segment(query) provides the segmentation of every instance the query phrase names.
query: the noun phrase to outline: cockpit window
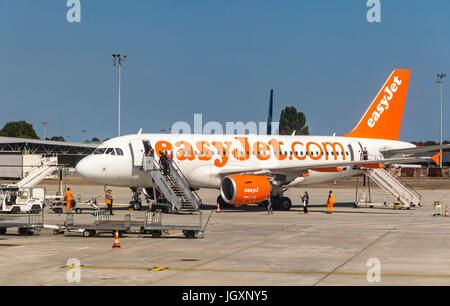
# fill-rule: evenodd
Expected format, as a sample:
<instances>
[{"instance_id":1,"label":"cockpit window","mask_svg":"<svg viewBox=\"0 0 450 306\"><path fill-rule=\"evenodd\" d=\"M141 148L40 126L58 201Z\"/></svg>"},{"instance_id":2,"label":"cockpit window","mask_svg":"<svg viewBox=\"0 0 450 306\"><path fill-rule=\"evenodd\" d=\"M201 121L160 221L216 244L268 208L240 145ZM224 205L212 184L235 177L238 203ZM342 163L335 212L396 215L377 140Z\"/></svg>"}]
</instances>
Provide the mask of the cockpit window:
<instances>
[{"instance_id":1,"label":"cockpit window","mask_svg":"<svg viewBox=\"0 0 450 306\"><path fill-rule=\"evenodd\" d=\"M123 156L123 150L119 148L98 148L92 153L95 155L107 154L110 155L116 155Z\"/></svg>"},{"instance_id":2,"label":"cockpit window","mask_svg":"<svg viewBox=\"0 0 450 306\"><path fill-rule=\"evenodd\" d=\"M97 148L94 152L93 154L97 155L104 154L106 150L106 148Z\"/></svg>"},{"instance_id":3,"label":"cockpit window","mask_svg":"<svg viewBox=\"0 0 450 306\"><path fill-rule=\"evenodd\" d=\"M106 153L104 154L115 155L115 153L114 148L107 148L106 152L104 152Z\"/></svg>"}]
</instances>

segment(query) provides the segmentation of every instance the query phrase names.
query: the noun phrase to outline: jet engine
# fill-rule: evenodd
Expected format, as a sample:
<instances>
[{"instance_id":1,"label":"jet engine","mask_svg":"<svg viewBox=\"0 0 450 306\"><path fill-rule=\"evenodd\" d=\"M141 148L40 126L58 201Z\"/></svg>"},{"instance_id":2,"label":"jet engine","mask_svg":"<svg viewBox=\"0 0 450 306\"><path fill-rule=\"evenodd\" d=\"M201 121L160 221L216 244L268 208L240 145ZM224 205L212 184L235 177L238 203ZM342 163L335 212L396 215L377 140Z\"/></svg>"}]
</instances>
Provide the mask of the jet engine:
<instances>
[{"instance_id":1,"label":"jet engine","mask_svg":"<svg viewBox=\"0 0 450 306\"><path fill-rule=\"evenodd\" d=\"M242 205L252 204L261 202L265 200L269 197L271 190L271 184L268 177L253 175L230 175L223 178L220 187L222 199L229 204Z\"/></svg>"}]
</instances>

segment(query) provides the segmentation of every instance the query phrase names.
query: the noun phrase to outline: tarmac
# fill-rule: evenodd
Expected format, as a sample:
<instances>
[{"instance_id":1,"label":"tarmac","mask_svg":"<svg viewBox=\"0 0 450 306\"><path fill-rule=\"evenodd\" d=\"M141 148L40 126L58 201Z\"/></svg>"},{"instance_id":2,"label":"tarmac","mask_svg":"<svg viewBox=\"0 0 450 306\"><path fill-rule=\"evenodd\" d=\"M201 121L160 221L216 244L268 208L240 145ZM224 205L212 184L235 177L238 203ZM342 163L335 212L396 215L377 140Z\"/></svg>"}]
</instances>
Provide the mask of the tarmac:
<instances>
[{"instance_id":1,"label":"tarmac","mask_svg":"<svg viewBox=\"0 0 450 306\"><path fill-rule=\"evenodd\" d=\"M432 203L437 200L450 204L450 190L439 185L439 189L421 190L423 207L406 210L395 210L391 208L353 208L355 187L330 184L289 189L286 194L293 200L294 206L291 211L275 211L273 215L268 215L265 208L257 206L222 208L220 213L216 213L216 198L219 190L200 190L199 194L205 205L203 212L204 222L212 213L210 221L203 238L188 239L176 231L164 233L162 238L153 238L148 234L124 234L120 239L121 249L111 249L115 239L110 233L95 237L85 238L76 232L54 236L51 230L44 230L32 236L19 236L16 230L9 230L6 236L0 236L0 250L2 254L0 285L156 285L212 286L219 285L233 286L366 285L450 285L450 217L432 216L433 210ZM79 193L84 200L97 196L102 200L103 186L80 183L70 186L76 197ZM112 219L122 220L125 214L131 214L133 221L142 221L145 214L141 211L129 211L118 206ZM329 189L334 189L337 203L333 215L325 214L325 202ZM127 188L112 188L116 203L127 203L132 195ZM192 216L164 215L162 221L174 224L185 224L193 221ZM310 195L310 214L306 216L300 203L300 196L306 189ZM48 212L45 216L45 224L62 224L66 216ZM388 197L378 188L372 188L372 197L381 203ZM92 220L92 216L87 212L75 218L87 221ZM56 184L46 185L48 194L56 190ZM379 271L379 282L369 282L377 279L372 277L375 270ZM6 216L10 218L19 219L26 217Z\"/></svg>"}]
</instances>

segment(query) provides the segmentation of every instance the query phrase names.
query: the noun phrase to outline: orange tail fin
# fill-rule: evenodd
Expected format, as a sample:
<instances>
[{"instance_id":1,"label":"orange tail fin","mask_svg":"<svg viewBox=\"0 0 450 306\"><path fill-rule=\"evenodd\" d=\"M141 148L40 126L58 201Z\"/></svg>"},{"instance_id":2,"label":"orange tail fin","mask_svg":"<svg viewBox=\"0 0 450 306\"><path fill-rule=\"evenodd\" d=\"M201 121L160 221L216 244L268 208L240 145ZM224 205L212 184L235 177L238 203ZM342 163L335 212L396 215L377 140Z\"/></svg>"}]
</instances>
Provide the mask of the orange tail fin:
<instances>
[{"instance_id":1,"label":"orange tail fin","mask_svg":"<svg viewBox=\"0 0 450 306\"><path fill-rule=\"evenodd\" d=\"M369 138L379 139L398 140L408 86L410 75L410 70L395 69L392 73L356 127L349 133L342 136L346 137Z\"/></svg>"}]
</instances>

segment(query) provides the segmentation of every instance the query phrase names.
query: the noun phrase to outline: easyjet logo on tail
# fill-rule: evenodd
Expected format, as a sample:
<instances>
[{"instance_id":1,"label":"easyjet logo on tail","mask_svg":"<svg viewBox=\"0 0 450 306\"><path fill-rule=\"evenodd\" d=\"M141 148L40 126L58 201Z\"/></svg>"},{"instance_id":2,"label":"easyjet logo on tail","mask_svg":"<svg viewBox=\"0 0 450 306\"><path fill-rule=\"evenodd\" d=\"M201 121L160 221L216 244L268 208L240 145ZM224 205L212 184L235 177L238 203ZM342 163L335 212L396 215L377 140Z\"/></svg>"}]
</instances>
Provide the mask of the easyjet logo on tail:
<instances>
[{"instance_id":1,"label":"easyjet logo on tail","mask_svg":"<svg viewBox=\"0 0 450 306\"><path fill-rule=\"evenodd\" d=\"M411 70L403 69L395 69L381 88L373 101L355 128L349 133L343 136L348 137L365 138L394 140L398 140L402 119Z\"/></svg>"},{"instance_id":2,"label":"easyjet logo on tail","mask_svg":"<svg viewBox=\"0 0 450 306\"><path fill-rule=\"evenodd\" d=\"M398 88L402 83L398 76L395 76L393 82L389 85L384 88L384 92L388 95L384 95L382 99L379 103L375 111L374 112L373 110L372 117L368 119L367 123L370 128L373 128L383 113L383 112L389 108L389 103L392 99L394 95L395 92L397 92Z\"/></svg>"}]
</instances>

